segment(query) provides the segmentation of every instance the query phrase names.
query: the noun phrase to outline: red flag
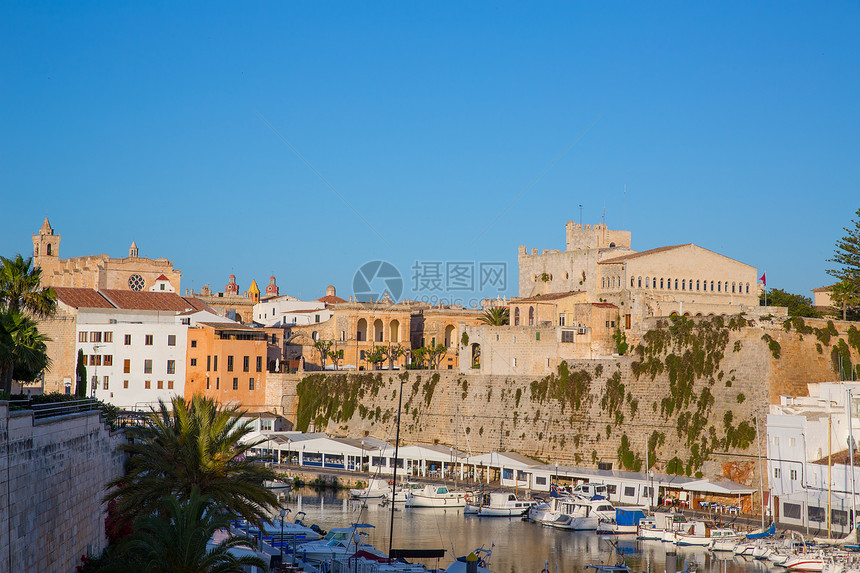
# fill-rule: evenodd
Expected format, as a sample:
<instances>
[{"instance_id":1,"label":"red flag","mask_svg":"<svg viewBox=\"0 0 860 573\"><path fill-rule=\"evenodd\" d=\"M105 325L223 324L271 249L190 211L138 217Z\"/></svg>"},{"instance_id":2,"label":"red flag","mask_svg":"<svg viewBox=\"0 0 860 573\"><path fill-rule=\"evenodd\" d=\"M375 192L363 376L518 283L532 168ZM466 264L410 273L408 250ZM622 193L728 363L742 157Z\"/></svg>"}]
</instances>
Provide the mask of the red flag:
<instances>
[{"instance_id":1,"label":"red flag","mask_svg":"<svg viewBox=\"0 0 860 573\"><path fill-rule=\"evenodd\" d=\"M763 272L762 276L758 279L761 281L762 281L763 285L766 286L766 272Z\"/></svg>"}]
</instances>

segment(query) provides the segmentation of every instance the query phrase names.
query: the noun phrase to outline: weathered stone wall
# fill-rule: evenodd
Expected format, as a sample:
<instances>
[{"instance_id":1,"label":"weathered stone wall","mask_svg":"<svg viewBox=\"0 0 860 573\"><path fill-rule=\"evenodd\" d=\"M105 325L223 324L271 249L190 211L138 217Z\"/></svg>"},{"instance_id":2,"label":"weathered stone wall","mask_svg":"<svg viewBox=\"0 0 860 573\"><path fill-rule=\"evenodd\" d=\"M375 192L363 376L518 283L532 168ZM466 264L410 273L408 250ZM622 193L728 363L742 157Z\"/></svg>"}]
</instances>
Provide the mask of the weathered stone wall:
<instances>
[{"instance_id":1,"label":"weathered stone wall","mask_svg":"<svg viewBox=\"0 0 860 573\"><path fill-rule=\"evenodd\" d=\"M106 545L104 530L105 506L102 502L105 484L123 472L124 455L116 449L124 436L120 433L111 433L101 421L99 413L74 415L36 420L30 411L9 413L8 402L0 402L0 532L0 571L73 571L88 550L98 555Z\"/></svg>"},{"instance_id":2,"label":"weathered stone wall","mask_svg":"<svg viewBox=\"0 0 860 573\"><path fill-rule=\"evenodd\" d=\"M46 343L48 356L51 357L51 364L45 372L45 393L57 392L65 393L65 381L71 382L70 390L73 394L75 390L75 376L77 357L75 353L76 343L76 324L77 310L59 303L57 313L49 319L41 320L38 327L40 332L50 338Z\"/></svg>"},{"instance_id":3,"label":"weathered stone wall","mask_svg":"<svg viewBox=\"0 0 860 573\"><path fill-rule=\"evenodd\" d=\"M842 334L822 343L818 335L787 330L781 321L750 322L741 317L718 317L692 320L654 321L654 328L628 356L612 359L569 361L550 376L493 376L445 371L407 371L396 373L319 374L305 377L297 387L298 401L282 400L286 415L297 422L297 429L317 429L343 436L371 435L393 441L399 386L403 380L404 401L401 437L406 443L441 443L480 453L496 450L516 451L546 461L592 466L600 462L612 462L614 468L642 468L650 439L649 457L659 470L726 477L749 484L757 483L757 436L764 445L764 422L768 404L777 402L780 394L806 395L806 383L834 380L831 353L840 338L847 339L848 324L837 325ZM826 320L803 325L803 329L829 329ZM855 334L857 347L849 349L852 362L857 363L860 335Z\"/></svg>"}]
</instances>

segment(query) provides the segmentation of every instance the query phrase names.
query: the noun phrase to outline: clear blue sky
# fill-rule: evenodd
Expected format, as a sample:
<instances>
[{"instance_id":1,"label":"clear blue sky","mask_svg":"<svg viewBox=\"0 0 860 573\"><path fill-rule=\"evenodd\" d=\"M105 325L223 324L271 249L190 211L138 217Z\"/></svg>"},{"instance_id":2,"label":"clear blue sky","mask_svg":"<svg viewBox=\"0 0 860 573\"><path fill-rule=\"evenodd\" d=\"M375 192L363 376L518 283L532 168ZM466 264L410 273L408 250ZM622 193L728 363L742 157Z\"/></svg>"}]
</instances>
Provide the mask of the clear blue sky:
<instances>
[{"instance_id":1,"label":"clear blue sky","mask_svg":"<svg viewBox=\"0 0 860 573\"><path fill-rule=\"evenodd\" d=\"M599 223L605 206L607 225L632 230L634 250L692 242L768 271L768 285L802 293L828 282L825 260L860 205L860 9L858 2L652 3L273 2L269 3L5 2L0 9L0 185L1 197L0 254L31 253L31 238L46 214L62 237L61 256L101 253L124 257L133 239L146 257L170 257L183 272L183 287L221 289L232 271L244 290L253 277L263 286L274 272L284 293L317 298L331 282L347 297L355 270L367 260L386 259L402 270L408 288L413 261L507 261L510 294L516 295L516 247L564 248L564 222L570 219ZM267 122L331 184L335 192L268 126Z\"/></svg>"}]
</instances>

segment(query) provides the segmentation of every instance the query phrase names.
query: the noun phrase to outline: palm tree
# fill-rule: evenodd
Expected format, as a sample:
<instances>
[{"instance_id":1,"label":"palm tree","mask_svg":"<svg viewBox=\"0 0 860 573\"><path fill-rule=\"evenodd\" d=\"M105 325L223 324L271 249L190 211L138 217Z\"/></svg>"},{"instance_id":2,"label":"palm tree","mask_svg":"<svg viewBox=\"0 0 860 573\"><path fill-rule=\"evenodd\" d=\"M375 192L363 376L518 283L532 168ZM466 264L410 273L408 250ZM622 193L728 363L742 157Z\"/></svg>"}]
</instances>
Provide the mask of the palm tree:
<instances>
[{"instance_id":1,"label":"palm tree","mask_svg":"<svg viewBox=\"0 0 860 573\"><path fill-rule=\"evenodd\" d=\"M181 501L174 496L163 500L161 514L143 517L135 521L135 532L123 542L113 566L107 569L128 571L129 566L152 573L241 573L247 565L265 569L268 564L255 555L236 556L229 551L240 547L253 548L252 540L246 537L230 536L220 543L213 546L208 545L216 531L228 528L230 517L219 511L216 503L209 497L201 495L199 487L194 486L187 500Z\"/></svg>"},{"instance_id":2,"label":"palm tree","mask_svg":"<svg viewBox=\"0 0 860 573\"><path fill-rule=\"evenodd\" d=\"M246 442L241 441L252 431L250 421L239 421L247 412L236 406L221 406L212 399L197 394L188 403L180 396L173 397L170 407L162 401L148 414L146 426L136 426L129 429L129 442L120 447L130 455L127 474L108 483L106 500L117 500L117 513L121 524L155 513L161 500L174 495L181 501L187 500L195 487L230 514L241 516L258 525L267 519L269 512L278 506L276 496L263 485L263 481L275 479L276 473L259 462L259 458L248 453L264 439Z\"/></svg>"},{"instance_id":3,"label":"palm tree","mask_svg":"<svg viewBox=\"0 0 860 573\"><path fill-rule=\"evenodd\" d=\"M11 393L12 378L25 381L33 381L51 362L47 354L46 343L49 339L38 331L36 322L19 311L0 310L0 388L7 394Z\"/></svg>"},{"instance_id":4,"label":"palm tree","mask_svg":"<svg viewBox=\"0 0 860 573\"><path fill-rule=\"evenodd\" d=\"M484 324L492 326L499 326L508 325L510 322L510 311L508 307L496 306L485 310L479 319Z\"/></svg>"},{"instance_id":5,"label":"palm tree","mask_svg":"<svg viewBox=\"0 0 860 573\"><path fill-rule=\"evenodd\" d=\"M40 318L50 317L56 311L56 294L50 287L42 288L40 283L41 279L41 268L32 266L32 258L24 259L19 253L13 260L0 256L0 306L15 312L22 310Z\"/></svg>"}]
</instances>

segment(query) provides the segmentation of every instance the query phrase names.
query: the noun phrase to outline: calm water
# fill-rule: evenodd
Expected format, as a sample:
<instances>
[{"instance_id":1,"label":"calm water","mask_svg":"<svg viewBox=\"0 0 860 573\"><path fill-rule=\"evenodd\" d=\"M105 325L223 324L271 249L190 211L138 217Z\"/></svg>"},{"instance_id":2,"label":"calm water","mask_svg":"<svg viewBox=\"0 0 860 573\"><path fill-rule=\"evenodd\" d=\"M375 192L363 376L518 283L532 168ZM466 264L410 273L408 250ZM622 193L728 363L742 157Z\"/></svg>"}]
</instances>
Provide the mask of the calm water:
<instances>
[{"instance_id":1,"label":"calm water","mask_svg":"<svg viewBox=\"0 0 860 573\"><path fill-rule=\"evenodd\" d=\"M592 532L573 532L558 530L525 521L519 518L489 518L463 515L462 510L406 509L398 505L394 521L394 548L445 548L447 557L438 564L445 567L455 556L464 555L480 546L488 547L495 542L491 563L493 571L500 573L540 573L548 560L550 573L580 571L589 563L614 563L616 553L608 541ZM331 492L317 493L309 489L290 492L283 499L283 504L294 512L303 511L307 513L306 524L316 523L325 529L348 526L352 522L370 523L377 527L370 530L369 542L384 552L388 549L390 509L371 499L364 508L359 502L349 500L346 492ZM702 549L678 548L678 555L666 555L662 542L638 541L627 535L619 543L628 564L636 571L671 573L684 569L685 563L696 562L699 573L763 573L770 570L762 562L729 555L713 555ZM436 566L436 562L427 562L427 566Z\"/></svg>"}]
</instances>

